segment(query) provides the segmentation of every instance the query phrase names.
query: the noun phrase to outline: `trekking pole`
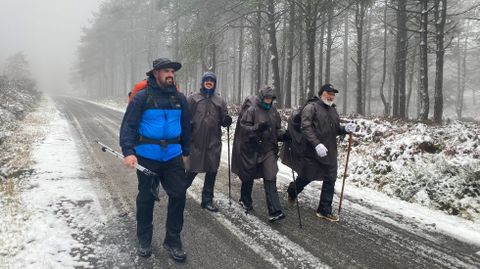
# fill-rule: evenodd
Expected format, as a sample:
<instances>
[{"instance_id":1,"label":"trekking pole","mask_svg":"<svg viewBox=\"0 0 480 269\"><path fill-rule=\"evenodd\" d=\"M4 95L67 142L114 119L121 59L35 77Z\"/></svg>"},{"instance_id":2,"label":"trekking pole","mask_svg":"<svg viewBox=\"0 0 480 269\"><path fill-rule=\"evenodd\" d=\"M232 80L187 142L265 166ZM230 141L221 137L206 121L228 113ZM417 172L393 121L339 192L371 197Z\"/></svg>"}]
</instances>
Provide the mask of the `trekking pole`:
<instances>
[{"instance_id":1,"label":"trekking pole","mask_svg":"<svg viewBox=\"0 0 480 269\"><path fill-rule=\"evenodd\" d=\"M228 165L228 192L229 206L231 206L231 171L230 154L230 136L229 127L231 126L228 126L227 129L227 143Z\"/></svg>"},{"instance_id":2,"label":"trekking pole","mask_svg":"<svg viewBox=\"0 0 480 269\"><path fill-rule=\"evenodd\" d=\"M136 163L135 168L147 176L151 177L155 177L152 181L152 185L151 192L153 196L156 201L160 201L160 198L164 195L160 193L160 189L159 187L160 185L158 176L159 175L154 172ZM104 152L107 152L122 160L124 159L124 155L118 152L117 152L106 145L97 140L94 141L103 147L100 149Z\"/></svg>"},{"instance_id":3,"label":"trekking pole","mask_svg":"<svg viewBox=\"0 0 480 269\"><path fill-rule=\"evenodd\" d=\"M102 148L100 149L104 152L107 152L113 155L118 158L123 160L124 159L124 155L118 152L117 152L101 142L97 140L94 141L99 144ZM135 168L141 172L148 176L157 176L157 174L150 170L136 163Z\"/></svg>"},{"instance_id":4,"label":"trekking pole","mask_svg":"<svg viewBox=\"0 0 480 269\"><path fill-rule=\"evenodd\" d=\"M349 133L348 145L346 161L345 166L344 175L343 179L341 192L340 197L339 207L338 212L338 216L340 216L340 212L341 210L343 197L345 184L347 173L349 158L351 149L352 139L352 133Z\"/></svg>"},{"instance_id":5,"label":"trekking pole","mask_svg":"<svg viewBox=\"0 0 480 269\"><path fill-rule=\"evenodd\" d=\"M295 196L297 212L299 224L299 228L302 228L302 225L300 211L298 200L298 197L297 186L294 171L292 167L291 167L293 182L294 182ZM291 163L293 163L293 159L292 148L290 145L289 150L290 155ZM292 164L290 165L293 166Z\"/></svg>"}]
</instances>

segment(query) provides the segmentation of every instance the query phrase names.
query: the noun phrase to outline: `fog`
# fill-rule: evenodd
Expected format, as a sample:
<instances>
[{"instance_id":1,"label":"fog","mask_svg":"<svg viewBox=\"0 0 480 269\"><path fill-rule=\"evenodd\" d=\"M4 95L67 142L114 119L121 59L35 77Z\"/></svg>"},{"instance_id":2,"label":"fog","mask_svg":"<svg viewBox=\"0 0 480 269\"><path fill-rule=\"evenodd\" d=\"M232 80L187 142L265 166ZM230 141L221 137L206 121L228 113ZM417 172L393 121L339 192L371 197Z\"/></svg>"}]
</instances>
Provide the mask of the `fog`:
<instances>
[{"instance_id":1,"label":"fog","mask_svg":"<svg viewBox=\"0 0 480 269\"><path fill-rule=\"evenodd\" d=\"M3 67L7 58L18 52L24 52L32 68L32 74L38 83L38 88L44 92L57 93L65 92L71 88L68 82L72 64L75 60L75 53L81 33L82 27L89 25L93 18L93 12L97 11L101 0L0 0L0 34L1 38L0 47L0 72L3 72Z\"/></svg>"}]
</instances>

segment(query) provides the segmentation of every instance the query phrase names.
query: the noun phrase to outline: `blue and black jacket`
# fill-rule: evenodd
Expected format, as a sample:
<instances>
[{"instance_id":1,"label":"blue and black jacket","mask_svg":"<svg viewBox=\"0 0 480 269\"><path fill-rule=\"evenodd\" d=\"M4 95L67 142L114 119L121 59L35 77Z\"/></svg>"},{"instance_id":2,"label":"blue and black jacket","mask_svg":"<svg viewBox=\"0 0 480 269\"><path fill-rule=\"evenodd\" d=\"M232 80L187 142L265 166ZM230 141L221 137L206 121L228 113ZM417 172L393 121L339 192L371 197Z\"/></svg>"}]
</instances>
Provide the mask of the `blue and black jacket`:
<instances>
[{"instance_id":1,"label":"blue and black jacket","mask_svg":"<svg viewBox=\"0 0 480 269\"><path fill-rule=\"evenodd\" d=\"M188 156L190 152L190 142L191 138L190 115L188 104L184 95L176 90L175 86L167 88L162 88L158 85L153 77L149 77L147 88L137 93L128 106L123 119L120 131L120 144L124 156L135 154L142 157L163 162L174 158L180 155ZM144 137L153 140L173 140L178 139L178 143L170 143L164 147L158 144L139 143L139 137Z\"/></svg>"}]
</instances>

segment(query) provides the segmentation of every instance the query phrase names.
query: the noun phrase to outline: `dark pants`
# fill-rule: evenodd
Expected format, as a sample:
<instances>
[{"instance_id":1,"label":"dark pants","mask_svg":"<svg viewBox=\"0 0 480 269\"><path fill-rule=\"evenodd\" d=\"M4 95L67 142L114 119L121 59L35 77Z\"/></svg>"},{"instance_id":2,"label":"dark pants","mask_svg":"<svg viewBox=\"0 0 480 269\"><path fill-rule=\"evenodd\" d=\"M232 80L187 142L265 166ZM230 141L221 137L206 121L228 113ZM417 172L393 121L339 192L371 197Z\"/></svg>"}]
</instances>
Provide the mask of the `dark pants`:
<instances>
[{"instance_id":1,"label":"dark pants","mask_svg":"<svg viewBox=\"0 0 480 269\"><path fill-rule=\"evenodd\" d=\"M323 181L319 204L317 211L318 212L324 215L332 213L332 205L334 193L334 189L336 178L336 174L334 175L325 176ZM311 181L309 181L299 177L297 177L296 182L297 191L295 194L295 186L294 182L291 182L288 188L287 192L292 198L296 198L296 194L300 194L303 191L304 187L308 185Z\"/></svg>"},{"instance_id":2,"label":"dark pants","mask_svg":"<svg viewBox=\"0 0 480 269\"><path fill-rule=\"evenodd\" d=\"M265 155L262 162L257 164L256 171L261 171L261 175L263 175L265 192L267 207L269 215L275 215L282 211L282 208L279 200L278 193L276 185L276 175L278 172L277 160L277 156L271 152ZM254 179L248 179L242 180L241 189L241 196L240 200L247 206L251 206L253 201L251 197L254 181Z\"/></svg>"},{"instance_id":3,"label":"dark pants","mask_svg":"<svg viewBox=\"0 0 480 269\"><path fill-rule=\"evenodd\" d=\"M282 211L282 208L279 200L278 193L276 185L276 180L264 180L264 187L267 207L269 215L275 215ZM241 188L241 196L240 200L247 206L251 206L253 202L251 196L253 188L254 180L246 180L242 181Z\"/></svg>"},{"instance_id":4,"label":"dark pants","mask_svg":"<svg viewBox=\"0 0 480 269\"><path fill-rule=\"evenodd\" d=\"M154 197L152 193L152 185L159 181L165 190L168 196L168 208L166 224L166 234L164 243L172 247L182 247L180 235L183 227L184 215L183 217L186 199L186 189L185 174L182 157L179 156L165 162L161 162L149 159L138 157L138 163L143 166L158 174L158 178L147 176L137 170L138 184L138 188L139 192L136 200L137 212L136 216L137 220L137 236L141 247L146 247L151 246L153 230L153 221Z\"/></svg>"},{"instance_id":5,"label":"dark pants","mask_svg":"<svg viewBox=\"0 0 480 269\"><path fill-rule=\"evenodd\" d=\"M208 204L213 202L214 193L214 189L217 172L213 172L207 172L205 173L205 177L204 184L202 192L202 200L201 204L204 205ZM193 181L198 173L196 172L187 172L186 175L187 189L190 187L193 182Z\"/></svg>"}]
</instances>

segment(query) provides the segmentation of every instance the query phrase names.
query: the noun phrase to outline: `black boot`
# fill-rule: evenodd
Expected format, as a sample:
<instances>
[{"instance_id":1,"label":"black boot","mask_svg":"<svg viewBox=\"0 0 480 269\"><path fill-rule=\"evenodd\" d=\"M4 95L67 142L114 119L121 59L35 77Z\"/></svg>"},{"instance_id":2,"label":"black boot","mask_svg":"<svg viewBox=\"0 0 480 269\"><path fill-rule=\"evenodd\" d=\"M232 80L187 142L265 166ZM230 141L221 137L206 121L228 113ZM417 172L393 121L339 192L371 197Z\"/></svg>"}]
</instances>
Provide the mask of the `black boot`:
<instances>
[{"instance_id":1,"label":"black boot","mask_svg":"<svg viewBox=\"0 0 480 269\"><path fill-rule=\"evenodd\" d=\"M253 212L253 208L252 204L249 204L249 205L244 202L245 201L240 200L239 202L240 206L244 209L246 214L250 213L252 210Z\"/></svg>"},{"instance_id":2,"label":"black boot","mask_svg":"<svg viewBox=\"0 0 480 269\"><path fill-rule=\"evenodd\" d=\"M173 259L178 262L184 262L187 256L186 252L181 249L183 248L179 247L171 247L164 243L163 246L170 254Z\"/></svg>"},{"instance_id":3,"label":"black boot","mask_svg":"<svg viewBox=\"0 0 480 269\"><path fill-rule=\"evenodd\" d=\"M150 246L146 247L142 247L140 246L138 250L138 256L142 257L147 258L151 256L152 251Z\"/></svg>"}]
</instances>

